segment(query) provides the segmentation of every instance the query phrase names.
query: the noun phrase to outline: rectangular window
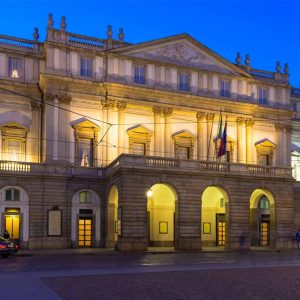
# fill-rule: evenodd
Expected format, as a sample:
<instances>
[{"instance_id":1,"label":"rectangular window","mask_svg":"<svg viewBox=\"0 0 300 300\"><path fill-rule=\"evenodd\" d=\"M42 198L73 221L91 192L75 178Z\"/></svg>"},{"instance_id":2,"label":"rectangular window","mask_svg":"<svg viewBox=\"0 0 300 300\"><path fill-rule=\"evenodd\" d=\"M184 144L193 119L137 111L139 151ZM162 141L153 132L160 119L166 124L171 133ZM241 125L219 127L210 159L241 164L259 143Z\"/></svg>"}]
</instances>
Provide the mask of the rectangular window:
<instances>
[{"instance_id":1,"label":"rectangular window","mask_svg":"<svg viewBox=\"0 0 300 300\"><path fill-rule=\"evenodd\" d=\"M20 194L19 190L15 189L7 189L5 192L5 200L8 201L20 201Z\"/></svg>"},{"instance_id":2,"label":"rectangular window","mask_svg":"<svg viewBox=\"0 0 300 300\"><path fill-rule=\"evenodd\" d=\"M23 76L23 70L24 62L22 59L14 58L9 58L8 61L8 77L13 78L22 78Z\"/></svg>"},{"instance_id":3,"label":"rectangular window","mask_svg":"<svg viewBox=\"0 0 300 300\"><path fill-rule=\"evenodd\" d=\"M144 155L146 154L145 143L133 143L132 152L132 154L140 155Z\"/></svg>"},{"instance_id":4,"label":"rectangular window","mask_svg":"<svg viewBox=\"0 0 300 300\"><path fill-rule=\"evenodd\" d=\"M229 97L230 96L229 89L230 83L229 85L229 80L222 80L221 83L221 96L225 97Z\"/></svg>"},{"instance_id":5,"label":"rectangular window","mask_svg":"<svg viewBox=\"0 0 300 300\"><path fill-rule=\"evenodd\" d=\"M259 104L267 104L267 89L265 88L260 88L259 91Z\"/></svg>"},{"instance_id":6,"label":"rectangular window","mask_svg":"<svg viewBox=\"0 0 300 300\"><path fill-rule=\"evenodd\" d=\"M182 91L189 91L190 89L190 78L189 74L184 73L180 73L178 76L179 86L179 90Z\"/></svg>"},{"instance_id":7,"label":"rectangular window","mask_svg":"<svg viewBox=\"0 0 300 300\"><path fill-rule=\"evenodd\" d=\"M177 146L175 152L175 157L181 159L189 159L190 157L190 149L189 147L185 147Z\"/></svg>"},{"instance_id":8,"label":"rectangular window","mask_svg":"<svg viewBox=\"0 0 300 300\"><path fill-rule=\"evenodd\" d=\"M268 155L259 155L259 160L258 158L259 164L267 166L270 166L270 156Z\"/></svg>"},{"instance_id":9,"label":"rectangular window","mask_svg":"<svg viewBox=\"0 0 300 300\"><path fill-rule=\"evenodd\" d=\"M83 191L79 193L79 202L82 203L91 203L92 201L92 196L91 192L87 191Z\"/></svg>"},{"instance_id":10,"label":"rectangular window","mask_svg":"<svg viewBox=\"0 0 300 300\"><path fill-rule=\"evenodd\" d=\"M145 66L135 65L134 68L134 83L143 84L145 84Z\"/></svg>"},{"instance_id":11,"label":"rectangular window","mask_svg":"<svg viewBox=\"0 0 300 300\"><path fill-rule=\"evenodd\" d=\"M93 166L93 139L83 138L82 137L79 141L79 149L80 161L80 165L85 167L89 167Z\"/></svg>"},{"instance_id":12,"label":"rectangular window","mask_svg":"<svg viewBox=\"0 0 300 300\"><path fill-rule=\"evenodd\" d=\"M22 159L22 144L20 140L16 140L8 139L7 142L7 153L6 155L8 160L15 161L21 161Z\"/></svg>"},{"instance_id":13,"label":"rectangular window","mask_svg":"<svg viewBox=\"0 0 300 300\"><path fill-rule=\"evenodd\" d=\"M226 162L231 162L231 152L230 151L226 151Z\"/></svg>"},{"instance_id":14,"label":"rectangular window","mask_svg":"<svg viewBox=\"0 0 300 300\"><path fill-rule=\"evenodd\" d=\"M80 62L80 75L83 76L88 77L92 77L92 60L91 58L81 57Z\"/></svg>"}]
</instances>

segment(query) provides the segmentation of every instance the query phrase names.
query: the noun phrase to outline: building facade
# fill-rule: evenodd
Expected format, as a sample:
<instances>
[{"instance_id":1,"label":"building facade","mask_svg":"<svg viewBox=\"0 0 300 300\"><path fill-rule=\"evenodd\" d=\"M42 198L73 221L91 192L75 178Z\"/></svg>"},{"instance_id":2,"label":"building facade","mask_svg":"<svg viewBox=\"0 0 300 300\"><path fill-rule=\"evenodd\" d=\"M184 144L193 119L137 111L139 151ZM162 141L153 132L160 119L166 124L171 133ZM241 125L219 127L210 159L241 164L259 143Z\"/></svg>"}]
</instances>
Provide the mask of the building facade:
<instances>
[{"instance_id":1,"label":"building facade","mask_svg":"<svg viewBox=\"0 0 300 300\"><path fill-rule=\"evenodd\" d=\"M7 229L13 239L19 239L23 248L113 247L124 251L145 250L149 247L171 247L197 250L209 247L239 248L243 240L246 248L257 247L290 248L294 246L291 238L297 224L295 217L295 187L291 165L291 138L294 113L291 103L287 63L282 70L278 62L275 72L253 69L247 54L243 63L239 53L234 64L229 62L187 34L178 35L138 44L125 43L123 29L119 30L118 39L113 39L112 27L108 27L106 40L66 32L66 21L62 16L59 29L53 28L53 15L49 15L46 41L40 43L37 28L31 41L0 34L0 231ZM219 155L222 144L225 150Z\"/></svg>"}]
</instances>

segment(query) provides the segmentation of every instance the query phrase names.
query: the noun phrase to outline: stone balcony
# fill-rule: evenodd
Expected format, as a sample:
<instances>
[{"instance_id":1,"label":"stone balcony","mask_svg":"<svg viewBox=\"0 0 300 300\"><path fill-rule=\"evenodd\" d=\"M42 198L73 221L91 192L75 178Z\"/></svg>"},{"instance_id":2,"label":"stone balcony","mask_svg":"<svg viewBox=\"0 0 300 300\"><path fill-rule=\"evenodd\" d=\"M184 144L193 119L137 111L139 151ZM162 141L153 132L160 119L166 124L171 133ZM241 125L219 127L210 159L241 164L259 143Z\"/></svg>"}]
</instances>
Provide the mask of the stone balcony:
<instances>
[{"instance_id":1,"label":"stone balcony","mask_svg":"<svg viewBox=\"0 0 300 300\"><path fill-rule=\"evenodd\" d=\"M194 173L212 173L227 174L239 176L254 176L293 179L292 174L292 168L286 167L265 166L249 164L243 164L209 161L189 160L185 160L173 158L168 158L152 156L145 156L122 154L106 167L84 167L60 164L16 162L8 161L0 161L0 172L4 174L10 173L15 174L20 173L30 175L51 175L56 176L79 177L102 178L111 175L120 169L134 169L163 170Z\"/></svg>"}]
</instances>

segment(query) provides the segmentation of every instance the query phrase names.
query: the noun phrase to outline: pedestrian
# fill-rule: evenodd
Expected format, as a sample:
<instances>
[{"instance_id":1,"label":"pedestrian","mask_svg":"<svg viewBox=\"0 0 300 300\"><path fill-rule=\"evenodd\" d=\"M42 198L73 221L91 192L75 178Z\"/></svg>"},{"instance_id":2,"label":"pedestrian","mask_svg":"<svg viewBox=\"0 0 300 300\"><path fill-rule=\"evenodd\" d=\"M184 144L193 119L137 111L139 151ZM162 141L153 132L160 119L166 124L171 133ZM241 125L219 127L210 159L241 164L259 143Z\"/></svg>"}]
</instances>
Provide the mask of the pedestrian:
<instances>
[{"instance_id":1,"label":"pedestrian","mask_svg":"<svg viewBox=\"0 0 300 300\"><path fill-rule=\"evenodd\" d=\"M295 234L295 239L297 243L298 249L300 249L300 229L298 229L298 230Z\"/></svg>"},{"instance_id":2,"label":"pedestrian","mask_svg":"<svg viewBox=\"0 0 300 300\"><path fill-rule=\"evenodd\" d=\"M10 235L8 231L6 229L3 234L3 238L9 240L10 239Z\"/></svg>"}]
</instances>

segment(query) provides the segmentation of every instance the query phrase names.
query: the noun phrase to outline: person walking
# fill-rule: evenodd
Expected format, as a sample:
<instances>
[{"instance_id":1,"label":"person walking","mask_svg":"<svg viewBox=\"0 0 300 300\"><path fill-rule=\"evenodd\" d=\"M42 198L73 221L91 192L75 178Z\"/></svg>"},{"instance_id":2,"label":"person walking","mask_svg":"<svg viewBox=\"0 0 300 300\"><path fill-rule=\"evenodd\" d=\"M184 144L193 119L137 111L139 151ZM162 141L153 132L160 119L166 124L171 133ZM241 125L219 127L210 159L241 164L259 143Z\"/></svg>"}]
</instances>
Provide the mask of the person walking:
<instances>
[{"instance_id":1,"label":"person walking","mask_svg":"<svg viewBox=\"0 0 300 300\"><path fill-rule=\"evenodd\" d=\"M10 239L10 235L8 231L6 229L3 234L3 238L9 240Z\"/></svg>"},{"instance_id":2,"label":"person walking","mask_svg":"<svg viewBox=\"0 0 300 300\"><path fill-rule=\"evenodd\" d=\"M295 235L295 239L297 243L298 249L300 249L300 230L299 228Z\"/></svg>"}]
</instances>

